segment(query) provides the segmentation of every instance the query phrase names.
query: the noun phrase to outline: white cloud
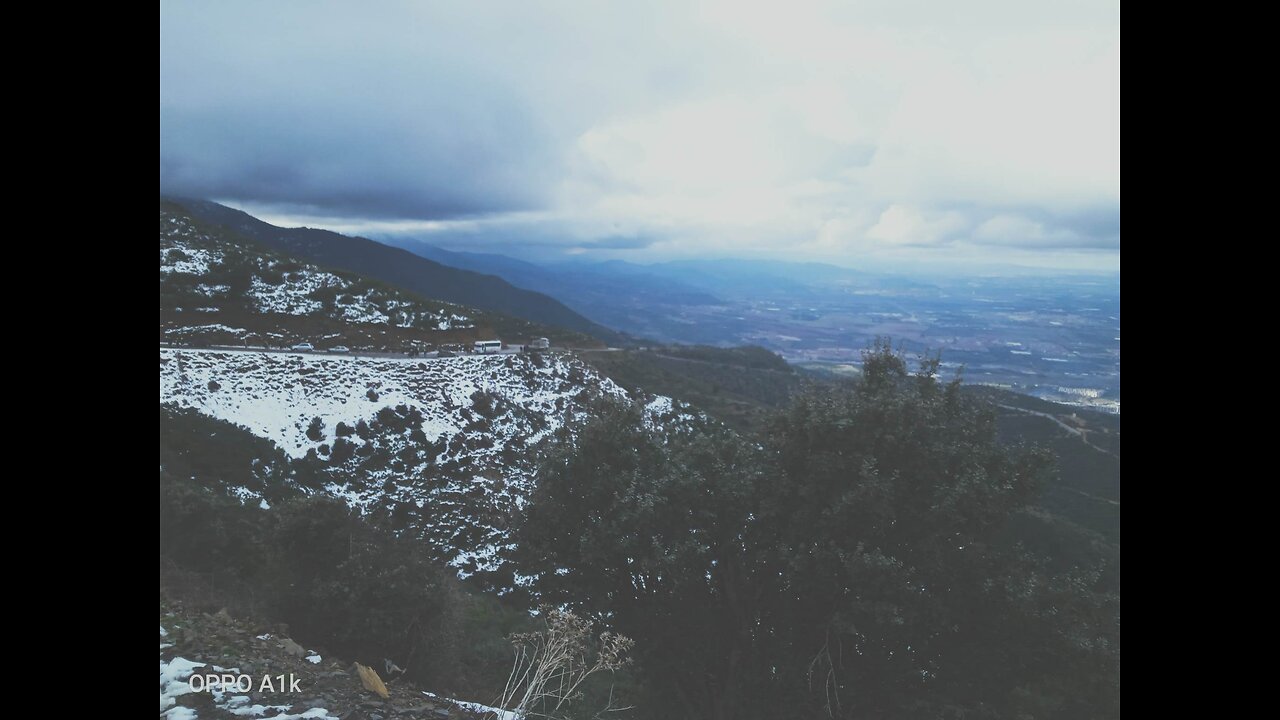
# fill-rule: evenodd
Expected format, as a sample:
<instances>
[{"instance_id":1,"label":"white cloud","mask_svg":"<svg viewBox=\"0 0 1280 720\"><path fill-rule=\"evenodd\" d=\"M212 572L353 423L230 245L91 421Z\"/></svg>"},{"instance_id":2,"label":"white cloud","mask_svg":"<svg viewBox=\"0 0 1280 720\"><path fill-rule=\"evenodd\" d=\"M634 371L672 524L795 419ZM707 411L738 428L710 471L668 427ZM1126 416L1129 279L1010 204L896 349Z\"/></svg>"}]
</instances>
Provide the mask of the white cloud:
<instances>
[{"instance_id":1,"label":"white cloud","mask_svg":"<svg viewBox=\"0 0 1280 720\"><path fill-rule=\"evenodd\" d=\"M877 223L867 231L866 238L891 245L910 246L931 246L951 241L968 223L961 213L951 212L927 217L918 210L903 205L895 204L889 207L881 214Z\"/></svg>"},{"instance_id":2,"label":"white cloud","mask_svg":"<svg viewBox=\"0 0 1280 720\"><path fill-rule=\"evenodd\" d=\"M228 4L197 12L186 5L162 4L161 140L162 180L217 174L219 197L316 208L347 231L430 232L461 246L491 231L518 242L523 233L570 246L609 236L649 237L652 242L626 256L737 254L812 258L855 264L885 256L904 263L914 257L1069 264L1116 270L1119 263L1119 2L1030 0L819 2L775 3L714 0L700 3L439 5L412 3L365 7L301 4ZM383 219L374 224L360 219L361 202ZM378 206L365 195L395 198Z\"/></svg>"}]
</instances>

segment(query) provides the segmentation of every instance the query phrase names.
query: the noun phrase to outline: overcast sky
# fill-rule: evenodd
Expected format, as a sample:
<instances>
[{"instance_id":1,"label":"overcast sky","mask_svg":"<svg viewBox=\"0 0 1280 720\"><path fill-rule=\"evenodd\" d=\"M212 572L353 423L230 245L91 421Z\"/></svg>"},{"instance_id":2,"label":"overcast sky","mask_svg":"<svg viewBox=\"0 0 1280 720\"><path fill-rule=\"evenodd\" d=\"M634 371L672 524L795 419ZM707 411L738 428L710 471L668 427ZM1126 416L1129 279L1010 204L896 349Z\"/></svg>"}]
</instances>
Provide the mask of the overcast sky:
<instances>
[{"instance_id":1,"label":"overcast sky","mask_svg":"<svg viewBox=\"0 0 1280 720\"><path fill-rule=\"evenodd\" d=\"M1118 271L1120 242L1119 2L1016 0L772 3L733 0L722 2L315 3L311 2L162 3L160 17L160 190L226 201L272 221L381 236L395 233L454 248L531 255L585 254L644 262L686 256L812 259L866 267L979 267L994 263Z\"/></svg>"}]
</instances>

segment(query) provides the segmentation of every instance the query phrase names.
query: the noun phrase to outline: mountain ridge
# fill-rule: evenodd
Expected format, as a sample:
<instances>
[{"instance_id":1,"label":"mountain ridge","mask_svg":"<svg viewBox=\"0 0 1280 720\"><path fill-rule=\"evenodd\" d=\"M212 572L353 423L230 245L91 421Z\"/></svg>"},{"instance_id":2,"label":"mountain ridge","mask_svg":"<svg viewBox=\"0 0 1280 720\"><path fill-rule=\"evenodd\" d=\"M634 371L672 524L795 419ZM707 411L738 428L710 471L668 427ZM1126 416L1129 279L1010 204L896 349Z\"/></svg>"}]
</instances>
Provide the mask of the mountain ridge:
<instances>
[{"instance_id":1,"label":"mountain ridge","mask_svg":"<svg viewBox=\"0 0 1280 720\"><path fill-rule=\"evenodd\" d=\"M587 334L607 342L618 342L624 339L621 334L588 319L556 299L535 291L520 288L497 276L451 267L402 249L366 238L312 228L284 228L273 225L244 212L208 200L162 195L161 200L176 204L198 219L225 227L280 252L330 268L348 271L410 291L424 297L506 315Z\"/></svg>"},{"instance_id":2,"label":"mountain ridge","mask_svg":"<svg viewBox=\"0 0 1280 720\"><path fill-rule=\"evenodd\" d=\"M304 341L326 350L340 345L369 352L407 352L442 345L468 345L475 340L499 338L517 344L548 336L557 346L598 346L600 341L581 333L424 297L419 294L345 270L332 270L288 255L221 225L193 218L182 206L160 201L160 342L198 346L217 345L287 347Z\"/></svg>"}]
</instances>

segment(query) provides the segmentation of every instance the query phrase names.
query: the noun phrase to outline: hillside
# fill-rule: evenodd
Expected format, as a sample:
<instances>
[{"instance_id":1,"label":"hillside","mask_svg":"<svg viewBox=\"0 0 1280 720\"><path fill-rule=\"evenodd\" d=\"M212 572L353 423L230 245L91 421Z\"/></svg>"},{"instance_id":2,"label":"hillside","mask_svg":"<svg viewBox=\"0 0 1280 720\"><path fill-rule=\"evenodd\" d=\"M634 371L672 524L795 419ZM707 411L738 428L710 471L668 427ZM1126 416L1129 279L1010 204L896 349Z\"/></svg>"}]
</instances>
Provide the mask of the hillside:
<instances>
[{"instance_id":1,"label":"hillside","mask_svg":"<svg viewBox=\"0 0 1280 720\"><path fill-rule=\"evenodd\" d=\"M715 348L704 346L653 346L644 349L621 351L584 351L581 356L601 373L627 389L644 389L678 398L693 405L740 431L753 432L762 429L773 411L785 405L810 382L807 377L792 371L781 358L760 348Z\"/></svg>"},{"instance_id":2,"label":"hillside","mask_svg":"<svg viewBox=\"0 0 1280 720\"><path fill-rule=\"evenodd\" d=\"M277 251L333 269L348 271L404 289L424 297L516 317L532 322L582 333L610 342L621 339L617 333L593 322L546 295L516 287L501 278L446 266L401 249L358 237L350 237L321 229L277 227L237 210L209 201L171 198L196 218L228 228Z\"/></svg>"},{"instance_id":3,"label":"hillside","mask_svg":"<svg viewBox=\"0 0 1280 720\"><path fill-rule=\"evenodd\" d=\"M420 360L317 356L243 351L160 350L160 401L238 425L275 445L308 476L312 491L339 498L364 513L383 518L425 539L437 557L465 574L499 568L510 522L533 487L534 470L546 442L571 440L571 425L591 414L593 404L604 399L634 402L622 389L573 357L560 355L476 356ZM664 397L643 399L653 417L674 426L681 416ZM261 487L229 486L226 491L250 503L270 502Z\"/></svg>"},{"instance_id":4,"label":"hillside","mask_svg":"<svg viewBox=\"0 0 1280 720\"><path fill-rule=\"evenodd\" d=\"M965 386L966 392L996 405L1001 439L1008 444L1036 443L1053 450L1058 460L1058 475L1044 490L1038 504L1046 511L1021 518L1019 540L1032 539L1056 556L1091 559L1101 554L1117 560L1120 540L1120 417L1057 404L1004 390L981 386ZM757 351L689 346L656 346L643 350L582 353L585 360L626 389L641 388L687 402L744 433L762 432L774 413L805 391L823 392L823 387L847 381L811 372L782 371Z\"/></svg>"},{"instance_id":5,"label":"hillside","mask_svg":"<svg viewBox=\"0 0 1280 720\"><path fill-rule=\"evenodd\" d=\"M288 720L385 717L402 718L436 718L440 720L478 720L495 717L481 704L444 698L401 681L392 685L394 692L385 700L364 689L352 661L305 649L277 626L256 620L234 618L224 609L205 613L176 600L160 601L160 710L170 719L257 717L269 720ZM225 672L250 677L254 682L215 684L218 692L204 692L205 683L194 677ZM264 669L277 674L267 686L263 684ZM283 673L288 681L297 681L296 690L276 679Z\"/></svg>"},{"instance_id":6,"label":"hillside","mask_svg":"<svg viewBox=\"0 0 1280 720\"><path fill-rule=\"evenodd\" d=\"M1002 389L974 386L969 391L996 405L1001 436L1006 442L1028 442L1041 444L1053 450L1058 459L1059 481L1045 489L1042 504L1064 519L1099 534L1109 543L1119 546L1121 522L1121 423L1120 416L1048 402Z\"/></svg>"},{"instance_id":7,"label":"hillside","mask_svg":"<svg viewBox=\"0 0 1280 720\"><path fill-rule=\"evenodd\" d=\"M435 300L348 272L333 271L274 251L233 231L192 218L179 206L161 201L160 212L160 341L184 345L227 344L284 347L307 340L322 349L340 345L370 351L389 351L497 337L517 344L544 335L558 344L594 343L591 337Z\"/></svg>"},{"instance_id":8,"label":"hillside","mask_svg":"<svg viewBox=\"0 0 1280 720\"><path fill-rule=\"evenodd\" d=\"M612 263L584 263L540 265L497 254L462 252L447 250L412 240L387 239L388 242L420 256L448 266L500 277L515 286L547 294L561 301L577 312L598 323L642 337L654 328L662 326L662 318L670 309L693 305L714 305L722 303L720 299L696 284L646 271L646 267Z\"/></svg>"}]
</instances>

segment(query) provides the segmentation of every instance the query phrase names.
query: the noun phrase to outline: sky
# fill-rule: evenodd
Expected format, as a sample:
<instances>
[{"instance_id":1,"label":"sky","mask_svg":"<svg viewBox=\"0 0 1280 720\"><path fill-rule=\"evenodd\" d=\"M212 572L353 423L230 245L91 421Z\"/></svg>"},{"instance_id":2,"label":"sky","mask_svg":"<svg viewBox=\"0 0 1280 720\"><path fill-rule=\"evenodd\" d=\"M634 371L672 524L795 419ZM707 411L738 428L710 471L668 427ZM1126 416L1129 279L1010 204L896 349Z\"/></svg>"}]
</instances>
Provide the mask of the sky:
<instances>
[{"instance_id":1,"label":"sky","mask_svg":"<svg viewBox=\"0 0 1280 720\"><path fill-rule=\"evenodd\" d=\"M161 2L160 15L160 192L219 200L273 222L537 259L581 257L645 262L693 257L740 257L825 261L847 266L887 269L1029 267L1118 273L1120 260L1120 3L1089 0L906 0L833 2L684 1L667 3L535 2L450 3L406 2Z\"/></svg>"}]
</instances>

